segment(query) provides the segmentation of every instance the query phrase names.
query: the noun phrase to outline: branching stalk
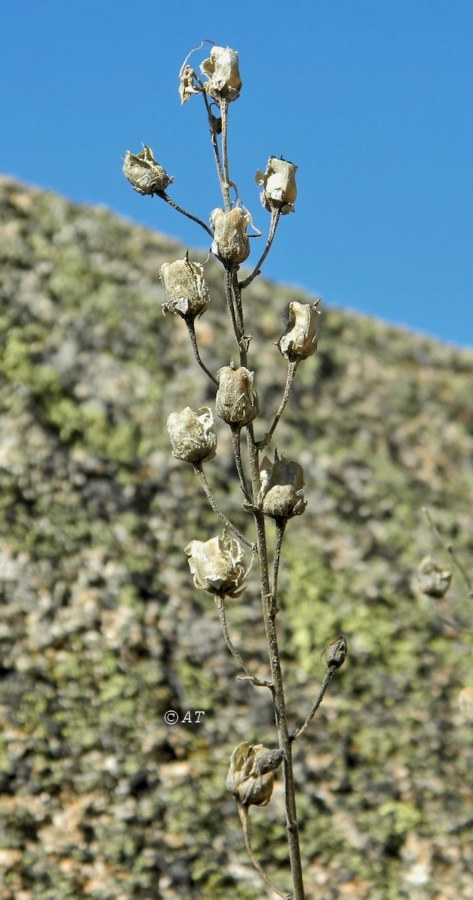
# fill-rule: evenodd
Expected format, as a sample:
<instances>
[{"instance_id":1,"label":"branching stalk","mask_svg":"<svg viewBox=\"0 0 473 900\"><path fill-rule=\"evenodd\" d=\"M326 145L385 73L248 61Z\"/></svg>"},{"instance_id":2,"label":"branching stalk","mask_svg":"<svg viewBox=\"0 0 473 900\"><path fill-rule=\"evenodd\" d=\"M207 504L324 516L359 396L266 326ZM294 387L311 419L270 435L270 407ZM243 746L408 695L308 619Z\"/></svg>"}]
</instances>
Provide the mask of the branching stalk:
<instances>
[{"instance_id":1,"label":"branching stalk","mask_svg":"<svg viewBox=\"0 0 473 900\"><path fill-rule=\"evenodd\" d=\"M263 681L257 678L252 674L243 660L240 653L235 647L229 635L228 627L226 619L226 614L223 595L222 597L216 596L216 603L219 615L223 636L226 644L231 654L245 673L247 679L248 679L256 686L262 686L272 688L271 682Z\"/></svg>"},{"instance_id":2,"label":"branching stalk","mask_svg":"<svg viewBox=\"0 0 473 900\"><path fill-rule=\"evenodd\" d=\"M218 380L209 370L202 361L198 347L195 330L194 317L187 317L186 315L185 320L188 330L193 350L196 360L198 364L214 384L218 387Z\"/></svg>"},{"instance_id":3,"label":"branching stalk","mask_svg":"<svg viewBox=\"0 0 473 900\"><path fill-rule=\"evenodd\" d=\"M157 191L156 194L158 196L166 202L178 212L200 225L208 234L213 240L213 233L208 225L199 218L182 207L178 204L164 191Z\"/></svg>"},{"instance_id":4,"label":"branching stalk","mask_svg":"<svg viewBox=\"0 0 473 900\"><path fill-rule=\"evenodd\" d=\"M266 874L263 868L256 858L251 843L249 825L249 821L248 808L238 802L238 811L242 827L246 849L249 857L254 867L265 881L277 895L285 900L291 900L292 895L280 890Z\"/></svg>"},{"instance_id":5,"label":"branching stalk","mask_svg":"<svg viewBox=\"0 0 473 900\"><path fill-rule=\"evenodd\" d=\"M202 486L209 504L214 512L215 512L225 525L228 528L233 531L236 536L248 547L255 553L256 548L254 543L253 545L232 522L227 517L218 507L211 491L201 463L194 465L194 470Z\"/></svg>"},{"instance_id":6,"label":"branching stalk","mask_svg":"<svg viewBox=\"0 0 473 900\"><path fill-rule=\"evenodd\" d=\"M264 250L252 273L243 281L239 283L240 288L243 289L249 286L254 279L261 273L262 266L271 248L275 236L281 213L279 208L272 211L270 226L267 242Z\"/></svg>"},{"instance_id":7,"label":"branching stalk","mask_svg":"<svg viewBox=\"0 0 473 900\"><path fill-rule=\"evenodd\" d=\"M297 369L299 364L299 360L289 361L284 392L282 399L270 429L262 440L258 442L257 446L260 450L265 448L270 442L283 413L289 399L292 389Z\"/></svg>"}]
</instances>

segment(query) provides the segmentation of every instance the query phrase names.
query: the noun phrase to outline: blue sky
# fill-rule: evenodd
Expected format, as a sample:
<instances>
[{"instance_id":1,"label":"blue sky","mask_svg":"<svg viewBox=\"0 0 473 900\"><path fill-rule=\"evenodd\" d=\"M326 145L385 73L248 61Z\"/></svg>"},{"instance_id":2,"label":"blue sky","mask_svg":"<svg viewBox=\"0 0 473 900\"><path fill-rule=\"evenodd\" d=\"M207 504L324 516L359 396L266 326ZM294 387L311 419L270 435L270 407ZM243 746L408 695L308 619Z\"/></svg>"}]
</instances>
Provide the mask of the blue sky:
<instances>
[{"instance_id":1,"label":"blue sky","mask_svg":"<svg viewBox=\"0 0 473 900\"><path fill-rule=\"evenodd\" d=\"M26 182L53 189L77 201L102 204L135 221L182 239L189 246L207 247L206 233L155 199L144 198L133 192L120 171L124 150L138 151L147 142L175 180L170 190L175 200L205 219L221 201L200 97L180 107L176 78L185 55L205 37L239 51L243 91L230 110L230 168L242 199L265 234L269 216L261 206L254 176L271 155L287 157L299 166L296 214L284 217L263 272L272 279L302 286L332 303L414 328L458 344L473 346L473 0L313 0L309 2L252 2L201 4L111 0L37 0L19 4L1 2L0 52L2 136L0 170ZM252 241L254 262L261 251L257 241Z\"/></svg>"}]
</instances>

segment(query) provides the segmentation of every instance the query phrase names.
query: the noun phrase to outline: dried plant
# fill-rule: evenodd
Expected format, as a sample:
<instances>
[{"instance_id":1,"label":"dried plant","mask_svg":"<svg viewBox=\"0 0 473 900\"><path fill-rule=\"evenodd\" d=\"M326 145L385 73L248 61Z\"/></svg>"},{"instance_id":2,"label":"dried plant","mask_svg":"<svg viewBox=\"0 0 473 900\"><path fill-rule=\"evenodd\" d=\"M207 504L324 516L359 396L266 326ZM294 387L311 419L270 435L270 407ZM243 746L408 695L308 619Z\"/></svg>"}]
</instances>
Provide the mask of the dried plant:
<instances>
[{"instance_id":1,"label":"dried plant","mask_svg":"<svg viewBox=\"0 0 473 900\"><path fill-rule=\"evenodd\" d=\"M259 260L244 280L239 277L240 266L250 255L250 236L252 217L241 201L230 173L228 150L229 106L238 99L242 88L237 51L212 45L209 58L203 61L198 72L190 64L191 55L202 49L203 44L187 56L179 74L181 103L199 94L204 102L223 205L210 213L210 226L174 201L165 191L173 181L146 145L140 153L126 153L123 170L128 180L139 194L157 196L202 227L211 239L210 251L222 264L224 293L237 356L214 373L202 362L194 322L209 308L210 296L202 265L186 257L163 265L160 272L167 298L162 310L182 317L188 330L196 361L215 388L215 414L230 427L235 467L249 524L253 521L253 539L248 539L219 508L209 486L204 468L217 454L217 439L212 411L207 406L193 411L188 407L169 416L167 426L174 456L192 465L212 509L224 523L223 533L208 540L192 540L185 549L195 587L214 595L225 643L246 680L269 691L274 710L278 747L271 749L261 744L240 743L233 752L226 784L235 798L243 828L245 844L253 865L280 897L304 898L304 891L292 759L292 743L306 731L318 709L333 676L347 656L347 640L340 635L323 652L328 670L305 721L290 732L287 712L277 630L279 567L284 534L289 520L304 513L304 472L299 464L275 453L272 461L266 456L260 461L260 453L270 443L288 402L298 366L316 351L320 311L318 300L313 305L294 300L288 306L287 325L277 345L287 364L286 383L269 431L257 439L255 431L260 412L255 375L251 368L243 293L258 275L271 248L281 217L295 210L297 166L282 158L270 157L264 172L256 172L256 182L261 188L261 203L270 215L267 241ZM255 858L249 834L248 812L251 805L268 805L279 766L283 773L287 832L292 878L291 892L276 887ZM247 591L247 575L255 556L258 562L261 599L267 646L269 679L258 679L230 639L224 598L237 598ZM275 539L271 555L268 549L267 516L275 521ZM247 444L246 467L241 456L242 432Z\"/></svg>"}]
</instances>

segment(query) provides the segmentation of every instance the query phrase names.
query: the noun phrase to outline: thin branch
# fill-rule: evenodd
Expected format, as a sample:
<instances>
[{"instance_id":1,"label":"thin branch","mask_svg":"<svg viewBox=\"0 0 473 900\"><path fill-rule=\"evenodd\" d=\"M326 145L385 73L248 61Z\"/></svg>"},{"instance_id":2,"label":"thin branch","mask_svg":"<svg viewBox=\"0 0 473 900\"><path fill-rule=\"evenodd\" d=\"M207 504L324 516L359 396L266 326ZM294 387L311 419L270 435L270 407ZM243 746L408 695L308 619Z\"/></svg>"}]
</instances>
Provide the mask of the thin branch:
<instances>
[{"instance_id":1,"label":"thin branch","mask_svg":"<svg viewBox=\"0 0 473 900\"><path fill-rule=\"evenodd\" d=\"M247 679L251 681L256 686L262 686L272 688L271 682L261 680L252 675L238 650L235 647L229 635L223 596L216 595L215 599L218 611L223 634L225 642L231 654L245 673Z\"/></svg>"},{"instance_id":2,"label":"thin branch","mask_svg":"<svg viewBox=\"0 0 473 900\"><path fill-rule=\"evenodd\" d=\"M213 240L214 235L212 231L201 219L189 212L183 208L178 204L164 191L157 191L156 194L158 196L166 202L177 211L198 224L204 229Z\"/></svg>"},{"instance_id":3,"label":"thin branch","mask_svg":"<svg viewBox=\"0 0 473 900\"><path fill-rule=\"evenodd\" d=\"M271 215L270 228L266 245L264 250L252 273L243 281L239 283L239 287L242 289L246 288L261 272L261 268L271 248L274 239L281 214L281 209L271 211Z\"/></svg>"},{"instance_id":4,"label":"thin branch","mask_svg":"<svg viewBox=\"0 0 473 900\"><path fill-rule=\"evenodd\" d=\"M237 313L236 313L232 283L231 272L225 267L224 274L224 287L225 297L232 321L233 330L236 342L240 347L240 325L237 319Z\"/></svg>"},{"instance_id":5,"label":"thin branch","mask_svg":"<svg viewBox=\"0 0 473 900\"><path fill-rule=\"evenodd\" d=\"M245 476L242 465L241 456L241 444L240 440L241 430L241 426L231 426L232 443L235 462L241 488L246 500L250 504L252 504L252 499L248 489Z\"/></svg>"},{"instance_id":6,"label":"thin branch","mask_svg":"<svg viewBox=\"0 0 473 900\"><path fill-rule=\"evenodd\" d=\"M227 211L231 209L231 205L229 193L231 182L230 183L228 156L228 101L225 99L221 99L219 105L220 105L222 126L222 155L224 180L221 186L226 209Z\"/></svg>"},{"instance_id":7,"label":"thin branch","mask_svg":"<svg viewBox=\"0 0 473 900\"><path fill-rule=\"evenodd\" d=\"M287 522L287 518L278 518L276 521L276 536L273 563L273 575L272 596L274 605L277 605L278 573L279 573L280 557L283 539Z\"/></svg>"},{"instance_id":8,"label":"thin branch","mask_svg":"<svg viewBox=\"0 0 473 900\"><path fill-rule=\"evenodd\" d=\"M304 722L301 726L289 735L290 742L294 741L305 732L316 713L323 699L328 686L336 670L337 666L330 666L320 688L319 694L314 704Z\"/></svg>"},{"instance_id":9,"label":"thin branch","mask_svg":"<svg viewBox=\"0 0 473 900\"><path fill-rule=\"evenodd\" d=\"M212 382L218 387L218 380L209 370L205 365L200 357L195 330L194 317L186 317L184 319L189 333L195 357L199 365L207 375Z\"/></svg>"},{"instance_id":10,"label":"thin branch","mask_svg":"<svg viewBox=\"0 0 473 900\"><path fill-rule=\"evenodd\" d=\"M468 597L473 599L473 582L460 561L457 556L455 549L452 544L445 541L434 521L427 507L423 507L423 511L428 521L430 526L444 550L450 555L452 562L459 572L468 592Z\"/></svg>"},{"instance_id":11,"label":"thin branch","mask_svg":"<svg viewBox=\"0 0 473 900\"><path fill-rule=\"evenodd\" d=\"M285 900L291 900L292 894L280 890L266 874L261 865L256 858L251 843L249 829L249 821L248 808L237 801L238 811L242 827L245 845L249 857L254 867L263 879L272 889L277 895Z\"/></svg>"},{"instance_id":12,"label":"thin branch","mask_svg":"<svg viewBox=\"0 0 473 900\"><path fill-rule=\"evenodd\" d=\"M284 392L281 402L270 429L262 440L257 443L258 450L264 449L270 442L286 406L292 390L295 376L300 360L288 361L288 367Z\"/></svg>"},{"instance_id":13,"label":"thin branch","mask_svg":"<svg viewBox=\"0 0 473 900\"><path fill-rule=\"evenodd\" d=\"M202 467L202 463L193 465L194 470L202 486L210 506L228 528L232 530L239 539L243 543L252 550L253 554L255 551L255 545L246 539L242 533L227 517L218 507L211 491L209 485Z\"/></svg>"}]
</instances>

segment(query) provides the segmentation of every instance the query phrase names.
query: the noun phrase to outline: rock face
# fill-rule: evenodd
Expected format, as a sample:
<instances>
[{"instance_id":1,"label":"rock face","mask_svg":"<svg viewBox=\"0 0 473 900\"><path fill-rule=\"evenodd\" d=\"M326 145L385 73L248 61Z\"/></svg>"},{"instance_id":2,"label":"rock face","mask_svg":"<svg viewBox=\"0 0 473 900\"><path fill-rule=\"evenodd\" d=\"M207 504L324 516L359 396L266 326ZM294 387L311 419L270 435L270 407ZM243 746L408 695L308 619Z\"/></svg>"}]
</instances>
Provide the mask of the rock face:
<instances>
[{"instance_id":1,"label":"rock face","mask_svg":"<svg viewBox=\"0 0 473 900\"><path fill-rule=\"evenodd\" d=\"M246 898L262 897L261 883L247 861L233 802L224 787L231 749L242 740L274 746L272 716L265 693L235 679L235 667L222 641L214 603L194 590L183 549L193 539L206 540L221 531L188 467L172 459L164 426L169 412L186 407L214 406L215 396L196 371L183 321L161 313L160 265L185 255L182 247L98 208L76 206L59 197L5 179L0 182L0 407L0 643L0 748L0 898ZM428 600L413 589L413 572L426 553L449 562L421 509L425 507L467 571L473 576L473 355L367 318L327 308L318 353L301 365L289 412L277 432L277 449L304 465L308 510L288 526L279 619L294 727L306 716L324 673L322 648L342 632L348 639L350 656L296 754L302 843L309 898L455 897L471 895L472 851L473 603L457 569L445 599ZM261 280L253 283L247 312L260 406L269 424L279 402L286 372L276 346L289 300L309 299ZM272 876L284 885L286 859L280 778L269 807L252 815L255 851ZM219 266L205 265L212 303L197 328L205 362L214 372L231 359L231 342L226 339ZM233 639L266 678L256 582L228 610ZM217 455L207 474L227 513L246 528L222 427ZM165 724L165 710L176 710L180 722Z\"/></svg>"}]
</instances>

